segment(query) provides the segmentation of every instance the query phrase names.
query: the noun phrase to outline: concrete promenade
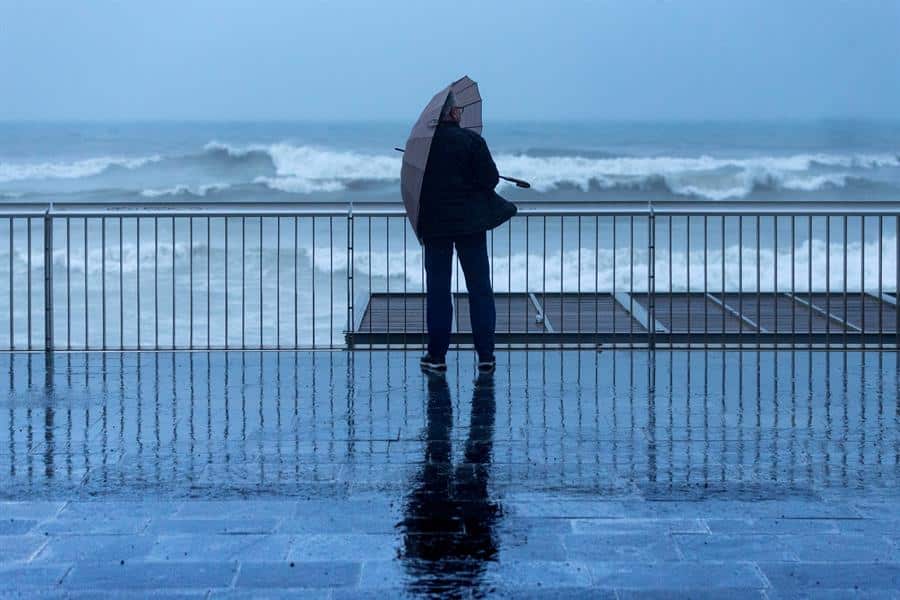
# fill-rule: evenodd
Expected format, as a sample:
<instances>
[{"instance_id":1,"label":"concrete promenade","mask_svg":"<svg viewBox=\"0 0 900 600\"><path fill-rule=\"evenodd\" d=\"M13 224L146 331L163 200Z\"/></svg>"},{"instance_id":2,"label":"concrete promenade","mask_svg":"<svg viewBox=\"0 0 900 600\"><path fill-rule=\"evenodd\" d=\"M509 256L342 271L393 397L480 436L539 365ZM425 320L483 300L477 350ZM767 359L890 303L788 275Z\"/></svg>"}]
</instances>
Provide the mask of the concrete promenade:
<instances>
[{"instance_id":1,"label":"concrete promenade","mask_svg":"<svg viewBox=\"0 0 900 600\"><path fill-rule=\"evenodd\" d=\"M500 352L494 378L476 378L470 352L451 353L446 378L423 376L416 351L57 354L48 370L41 354L0 354L0 598L285 598L494 597L557 598L899 598L900 585L900 412L897 353L725 351L589 352L547 350Z\"/></svg>"}]
</instances>

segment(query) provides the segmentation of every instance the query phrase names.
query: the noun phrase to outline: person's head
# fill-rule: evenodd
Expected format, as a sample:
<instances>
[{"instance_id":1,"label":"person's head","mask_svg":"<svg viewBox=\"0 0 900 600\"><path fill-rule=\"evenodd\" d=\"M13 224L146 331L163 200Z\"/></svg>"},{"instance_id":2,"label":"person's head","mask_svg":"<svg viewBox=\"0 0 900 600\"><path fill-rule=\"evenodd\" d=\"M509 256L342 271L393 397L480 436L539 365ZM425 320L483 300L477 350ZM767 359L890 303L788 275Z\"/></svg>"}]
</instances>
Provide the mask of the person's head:
<instances>
[{"instance_id":1,"label":"person's head","mask_svg":"<svg viewBox=\"0 0 900 600\"><path fill-rule=\"evenodd\" d=\"M456 105L455 96L451 90L441 110L440 121L445 122L450 122L459 123L462 116L463 108Z\"/></svg>"}]
</instances>

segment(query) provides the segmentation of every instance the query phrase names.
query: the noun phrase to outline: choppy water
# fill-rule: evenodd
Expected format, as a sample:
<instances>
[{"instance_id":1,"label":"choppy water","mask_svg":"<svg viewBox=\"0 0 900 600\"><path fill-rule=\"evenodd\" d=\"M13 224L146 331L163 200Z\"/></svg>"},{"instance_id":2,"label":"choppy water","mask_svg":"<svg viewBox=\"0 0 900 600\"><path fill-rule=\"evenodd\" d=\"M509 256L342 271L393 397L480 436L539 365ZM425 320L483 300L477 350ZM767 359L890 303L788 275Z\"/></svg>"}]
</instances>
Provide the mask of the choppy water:
<instances>
[{"instance_id":1,"label":"choppy water","mask_svg":"<svg viewBox=\"0 0 900 600\"><path fill-rule=\"evenodd\" d=\"M240 201L325 199L335 201L398 200L400 155L392 149L405 144L410 122L359 122L355 123L288 123L0 124L0 199L110 201L185 200ZM535 187L527 192L502 183L500 191L517 200L664 198L738 199L743 198L895 198L900 186L900 122L824 122L603 123L487 122L483 133L503 174L530 180Z\"/></svg>"}]
</instances>

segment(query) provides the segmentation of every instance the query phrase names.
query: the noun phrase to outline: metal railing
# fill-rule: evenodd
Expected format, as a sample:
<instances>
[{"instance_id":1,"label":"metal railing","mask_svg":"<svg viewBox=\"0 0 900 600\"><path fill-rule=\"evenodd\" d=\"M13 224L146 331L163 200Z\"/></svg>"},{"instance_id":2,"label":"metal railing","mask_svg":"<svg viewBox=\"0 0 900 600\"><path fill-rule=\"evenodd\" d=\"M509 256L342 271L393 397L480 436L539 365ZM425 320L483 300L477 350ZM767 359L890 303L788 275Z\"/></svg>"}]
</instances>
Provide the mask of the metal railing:
<instances>
[{"instance_id":1,"label":"metal railing","mask_svg":"<svg viewBox=\"0 0 900 600\"><path fill-rule=\"evenodd\" d=\"M425 279L421 248L399 205L267 204L160 204L0 206L0 350L330 349L380 345L420 346L423 340ZM549 203L521 205L519 216L488 234L492 281L498 300L498 342L523 347L612 344L629 347L672 344L843 347L863 345L896 349L900 333L898 305L900 202L743 202L669 201L649 203ZM466 310L455 310L455 341L465 340ZM466 287L457 264L452 289L463 293Z\"/></svg>"}]
</instances>

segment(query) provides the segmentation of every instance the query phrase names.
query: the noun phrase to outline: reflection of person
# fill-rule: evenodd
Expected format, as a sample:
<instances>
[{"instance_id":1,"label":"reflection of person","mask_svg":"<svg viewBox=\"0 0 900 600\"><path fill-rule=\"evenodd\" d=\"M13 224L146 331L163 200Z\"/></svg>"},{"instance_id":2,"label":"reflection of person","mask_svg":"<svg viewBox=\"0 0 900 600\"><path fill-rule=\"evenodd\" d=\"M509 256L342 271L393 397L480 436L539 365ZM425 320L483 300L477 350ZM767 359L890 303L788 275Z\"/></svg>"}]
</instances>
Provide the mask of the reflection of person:
<instances>
[{"instance_id":1,"label":"reflection of person","mask_svg":"<svg viewBox=\"0 0 900 600\"><path fill-rule=\"evenodd\" d=\"M488 484L496 404L491 376L480 375L473 393L469 434L465 447L464 460L455 467L452 463L452 409L449 389L445 377L429 374L425 458L405 506L403 564L410 574L413 592L436 593L459 593L460 586L477 587L488 561L495 560L498 552L494 529L500 508L489 498Z\"/></svg>"},{"instance_id":2,"label":"reflection of person","mask_svg":"<svg viewBox=\"0 0 900 600\"><path fill-rule=\"evenodd\" d=\"M429 339L427 353L421 360L422 368L434 370L446 370L445 356L449 347L452 317L451 284L453 250L455 246L464 275L469 296L469 308L475 349L478 355L479 372L492 372L495 367L494 351L495 309L487 250L486 231L498 226L515 214L516 208L493 191L499 181L499 175L486 143L478 133L460 126L463 108L456 105L452 91L446 101L432 141L422 187L418 231L423 242L427 287L427 326Z\"/></svg>"}]
</instances>

